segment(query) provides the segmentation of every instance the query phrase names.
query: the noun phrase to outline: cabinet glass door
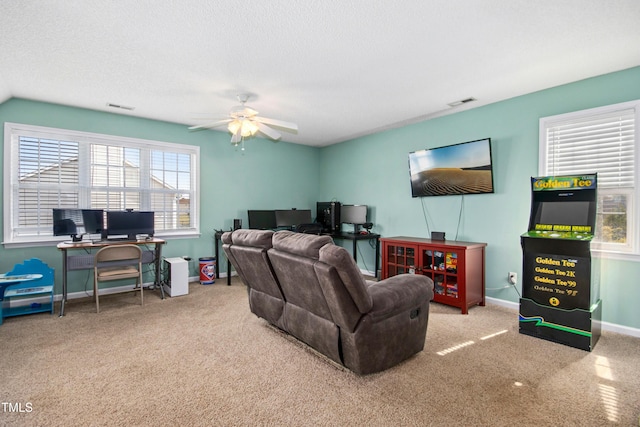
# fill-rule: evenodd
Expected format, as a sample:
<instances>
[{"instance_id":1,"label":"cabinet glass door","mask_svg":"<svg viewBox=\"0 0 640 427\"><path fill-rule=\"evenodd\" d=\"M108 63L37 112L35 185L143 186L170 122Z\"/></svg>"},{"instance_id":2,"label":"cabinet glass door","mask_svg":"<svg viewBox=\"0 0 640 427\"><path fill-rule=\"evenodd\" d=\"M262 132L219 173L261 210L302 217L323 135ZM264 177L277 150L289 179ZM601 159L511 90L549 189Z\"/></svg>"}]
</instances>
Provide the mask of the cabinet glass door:
<instances>
[{"instance_id":1,"label":"cabinet glass door","mask_svg":"<svg viewBox=\"0 0 640 427\"><path fill-rule=\"evenodd\" d=\"M458 290L457 277L455 276L451 276L447 275L445 279L445 295L452 298L458 298Z\"/></svg>"},{"instance_id":2,"label":"cabinet glass door","mask_svg":"<svg viewBox=\"0 0 640 427\"><path fill-rule=\"evenodd\" d=\"M416 248L412 247L393 245L389 245L388 250L387 259L388 273L390 277L400 274L409 273L415 273L416 257Z\"/></svg>"},{"instance_id":3,"label":"cabinet glass door","mask_svg":"<svg viewBox=\"0 0 640 427\"><path fill-rule=\"evenodd\" d=\"M432 278L434 282L434 292L437 297L446 299L453 298L458 298L458 253L450 250L443 250L446 248L429 248L422 250L422 272Z\"/></svg>"},{"instance_id":4,"label":"cabinet glass door","mask_svg":"<svg viewBox=\"0 0 640 427\"><path fill-rule=\"evenodd\" d=\"M444 252L437 250L427 249L422 251L422 270L431 272L438 271L445 271L445 256Z\"/></svg>"},{"instance_id":5,"label":"cabinet glass door","mask_svg":"<svg viewBox=\"0 0 640 427\"><path fill-rule=\"evenodd\" d=\"M445 276L441 274L437 274L433 276L434 288L434 293L437 295L445 295Z\"/></svg>"},{"instance_id":6,"label":"cabinet glass door","mask_svg":"<svg viewBox=\"0 0 640 427\"><path fill-rule=\"evenodd\" d=\"M445 263L444 267L446 272L452 274L457 274L457 266L458 256L456 252L446 252L445 255Z\"/></svg>"}]
</instances>

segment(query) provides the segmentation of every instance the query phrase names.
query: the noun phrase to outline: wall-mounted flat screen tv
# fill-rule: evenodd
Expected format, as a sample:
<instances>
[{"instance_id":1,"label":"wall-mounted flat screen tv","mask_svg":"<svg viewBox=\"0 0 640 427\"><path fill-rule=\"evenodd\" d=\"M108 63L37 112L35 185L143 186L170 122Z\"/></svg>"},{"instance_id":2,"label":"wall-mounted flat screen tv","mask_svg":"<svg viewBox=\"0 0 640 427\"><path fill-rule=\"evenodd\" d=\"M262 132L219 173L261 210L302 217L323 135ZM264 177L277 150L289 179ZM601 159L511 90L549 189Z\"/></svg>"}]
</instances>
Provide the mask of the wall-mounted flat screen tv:
<instances>
[{"instance_id":1,"label":"wall-mounted flat screen tv","mask_svg":"<svg viewBox=\"0 0 640 427\"><path fill-rule=\"evenodd\" d=\"M417 151L409 153L409 163L412 197L494 193L491 145L491 138L486 138L452 145Z\"/></svg>"}]
</instances>

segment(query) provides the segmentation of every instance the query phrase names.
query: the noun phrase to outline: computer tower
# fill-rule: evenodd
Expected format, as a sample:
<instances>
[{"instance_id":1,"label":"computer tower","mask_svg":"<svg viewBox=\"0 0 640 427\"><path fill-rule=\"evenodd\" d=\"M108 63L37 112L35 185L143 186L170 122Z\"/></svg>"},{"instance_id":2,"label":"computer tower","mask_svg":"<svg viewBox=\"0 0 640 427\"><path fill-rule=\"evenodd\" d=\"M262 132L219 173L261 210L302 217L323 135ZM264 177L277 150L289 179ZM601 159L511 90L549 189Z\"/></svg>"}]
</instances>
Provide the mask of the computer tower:
<instances>
[{"instance_id":1,"label":"computer tower","mask_svg":"<svg viewBox=\"0 0 640 427\"><path fill-rule=\"evenodd\" d=\"M340 214L340 202L317 202L317 213L316 222L322 224L322 233L335 234L339 233L341 229Z\"/></svg>"},{"instance_id":2,"label":"computer tower","mask_svg":"<svg viewBox=\"0 0 640 427\"><path fill-rule=\"evenodd\" d=\"M179 257L174 258L164 258L164 268L165 276L163 282L164 290L170 297L174 297L188 294L188 261Z\"/></svg>"}]
</instances>

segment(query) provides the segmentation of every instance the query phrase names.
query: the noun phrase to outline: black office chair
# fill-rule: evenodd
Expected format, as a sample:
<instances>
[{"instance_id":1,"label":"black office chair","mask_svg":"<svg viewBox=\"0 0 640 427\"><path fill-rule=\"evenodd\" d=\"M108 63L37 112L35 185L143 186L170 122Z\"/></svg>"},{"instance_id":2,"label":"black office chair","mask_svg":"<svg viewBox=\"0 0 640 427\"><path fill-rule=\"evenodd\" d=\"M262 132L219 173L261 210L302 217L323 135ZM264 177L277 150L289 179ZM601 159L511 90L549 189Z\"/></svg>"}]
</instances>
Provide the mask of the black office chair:
<instances>
[{"instance_id":1,"label":"black office chair","mask_svg":"<svg viewBox=\"0 0 640 427\"><path fill-rule=\"evenodd\" d=\"M310 234L314 234L318 235L322 234L323 227L322 224L318 223L308 223L304 224L300 224L296 226L294 231L300 233Z\"/></svg>"}]
</instances>

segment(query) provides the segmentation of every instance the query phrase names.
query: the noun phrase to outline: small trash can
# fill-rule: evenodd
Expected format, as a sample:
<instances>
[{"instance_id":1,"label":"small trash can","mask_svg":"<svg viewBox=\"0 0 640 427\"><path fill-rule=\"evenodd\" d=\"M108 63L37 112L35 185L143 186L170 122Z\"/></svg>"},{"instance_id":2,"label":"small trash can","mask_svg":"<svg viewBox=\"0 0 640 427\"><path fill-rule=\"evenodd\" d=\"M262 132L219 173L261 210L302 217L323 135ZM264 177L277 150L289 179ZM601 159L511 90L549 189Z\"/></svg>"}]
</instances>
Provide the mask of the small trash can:
<instances>
[{"instance_id":1,"label":"small trash can","mask_svg":"<svg viewBox=\"0 0 640 427\"><path fill-rule=\"evenodd\" d=\"M204 285L213 284L215 281L215 273L216 257L203 257L199 259L199 269L200 273L199 275L200 279L200 283Z\"/></svg>"}]
</instances>

